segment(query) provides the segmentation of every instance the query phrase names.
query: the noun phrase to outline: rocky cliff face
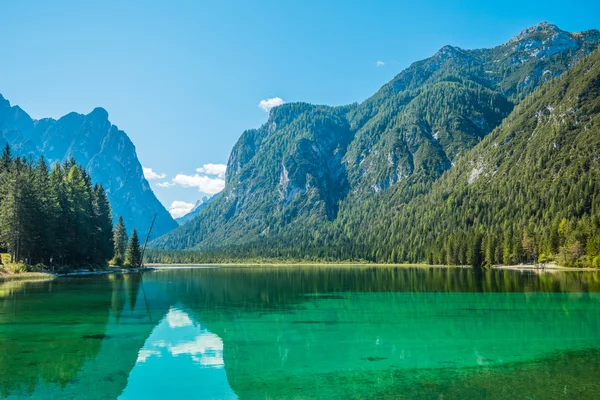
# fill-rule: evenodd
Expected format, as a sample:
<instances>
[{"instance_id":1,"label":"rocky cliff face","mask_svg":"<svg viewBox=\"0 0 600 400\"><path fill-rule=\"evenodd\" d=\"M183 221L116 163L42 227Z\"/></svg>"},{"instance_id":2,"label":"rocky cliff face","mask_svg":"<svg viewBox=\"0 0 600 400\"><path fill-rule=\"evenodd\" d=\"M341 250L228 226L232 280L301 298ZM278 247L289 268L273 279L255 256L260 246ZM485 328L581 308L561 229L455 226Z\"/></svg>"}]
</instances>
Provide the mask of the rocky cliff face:
<instances>
[{"instance_id":1,"label":"rocky cliff face","mask_svg":"<svg viewBox=\"0 0 600 400\"><path fill-rule=\"evenodd\" d=\"M0 95L0 142L8 142L15 153L25 156L31 154L36 157L43 155L50 163L59 162L72 157L80 164L86 166L93 180L104 185L113 211L114 219L122 215L128 229L137 228L141 235L145 235L155 214L157 218L152 237L157 237L168 232L177 226L171 216L157 199L143 176L142 166L137 158L135 147L127 135L109 122L107 110L97 108L87 115L71 113L57 120L51 119L34 120L18 106L11 106L9 102Z\"/></svg>"},{"instance_id":2,"label":"rocky cliff face","mask_svg":"<svg viewBox=\"0 0 600 400\"><path fill-rule=\"evenodd\" d=\"M286 104L272 109L267 123L258 129L245 132L233 149L228 165L227 185L222 194L196 219L155 242L156 246L166 248L236 245L276 235L297 224L319 224L336 218L339 210L367 200L377 193L395 188L395 201L403 202L423 192L461 157L500 124L523 98L544 83L560 75L600 45L600 33L596 30L578 33L565 32L553 25L541 23L522 32L506 44L489 49L467 50L447 45L430 58L414 63L363 103L340 107L317 106L303 103Z\"/></svg>"}]
</instances>

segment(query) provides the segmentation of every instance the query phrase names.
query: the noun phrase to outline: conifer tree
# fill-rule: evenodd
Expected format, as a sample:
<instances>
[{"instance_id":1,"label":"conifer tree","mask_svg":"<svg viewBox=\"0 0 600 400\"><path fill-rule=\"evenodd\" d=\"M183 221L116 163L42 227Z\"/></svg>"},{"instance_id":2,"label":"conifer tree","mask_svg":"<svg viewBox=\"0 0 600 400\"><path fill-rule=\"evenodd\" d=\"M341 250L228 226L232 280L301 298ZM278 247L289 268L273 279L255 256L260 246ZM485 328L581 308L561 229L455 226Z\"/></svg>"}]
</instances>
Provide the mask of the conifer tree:
<instances>
[{"instance_id":1,"label":"conifer tree","mask_svg":"<svg viewBox=\"0 0 600 400\"><path fill-rule=\"evenodd\" d=\"M0 173L4 173L3 172L8 170L11 164L12 160L12 153L9 144L7 143L2 152L2 154L0 157Z\"/></svg>"},{"instance_id":2,"label":"conifer tree","mask_svg":"<svg viewBox=\"0 0 600 400\"><path fill-rule=\"evenodd\" d=\"M114 256L113 263L119 266L123 266L125 259L126 252L128 240L127 235L126 228L122 216L119 216L118 221L115 227L113 240L114 244Z\"/></svg>"},{"instance_id":3,"label":"conifer tree","mask_svg":"<svg viewBox=\"0 0 600 400\"><path fill-rule=\"evenodd\" d=\"M134 228L131 235L127 248L125 262L126 265L133 268L141 267L142 258L141 260L141 251L140 244L137 232L135 228Z\"/></svg>"},{"instance_id":4,"label":"conifer tree","mask_svg":"<svg viewBox=\"0 0 600 400\"><path fill-rule=\"evenodd\" d=\"M111 212L109 202L104 189L102 185L95 185L93 195L94 200L93 204L94 208L94 214L96 230L94 239L95 243L95 263L104 263L108 260L112 259L114 255L113 232L113 226Z\"/></svg>"},{"instance_id":5,"label":"conifer tree","mask_svg":"<svg viewBox=\"0 0 600 400\"><path fill-rule=\"evenodd\" d=\"M67 177L67 196L69 211L69 222L68 245L69 249L67 257L70 263L75 264L84 264L90 261L90 253L92 250L93 241L89 240L92 236L91 222L93 214L90 192L88 185L80 168L76 165L72 165L69 170Z\"/></svg>"},{"instance_id":6,"label":"conifer tree","mask_svg":"<svg viewBox=\"0 0 600 400\"><path fill-rule=\"evenodd\" d=\"M8 168L3 174L2 185L0 189L0 197L2 201L0 209L0 244L10 253L11 261L20 261L21 257L22 245L24 240L23 229L25 226L25 208L24 193L25 181L24 176L26 172L23 160L19 157L16 157Z\"/></svg>"},{"instance_id":7,"label":"conifer tree","mask_svg":"<svg viewBox=\"0 0 600 400\"><path fill-rule=\"evenodd\" d=\"M100 186L93 187L91 178L84 168L76 164L74 160L69 160L62 165L58 163L50 171L45 159L41 157L36 161L18 156L13 159L10 148L6 146L0 156L0 252L8 252L14 262L24 261L28 264L49 263L62 265L69 264L73 266L102 265L113 256L113 238L110 206L104 189Z\"/></svg>"},{"instance_id":8,"label":"conifer tree","mask_svg":"<svg viewBox=\"0 0 600 400\"><path fill-rule=\"evenodd\" d=\"M69 216L68 203L66 191L65 172L61 164L56 162L50 173L50 201L52 204L55 222L54 237L53 248L50 255L53 259L53 263L64 264L68 242L68 224Z\"/></svg>"},{"instance_id":9,"label":"conifer tree","mask_svg":"<svg viewBox=\"0 0 600 400\"><path fill-rule=\"evenodd\" d=\"M50 261L46 259L52 251L55 240L55 232L57 221L57 210L55 202L52 201L52 192L50 183L49 168L43 155L35 164L33 175L33 183L32 187L35 198L36 210L34 217L34 223L32 227L33 232L32 255L33 259L43 262Z\"/></svg>"}]
</instances>

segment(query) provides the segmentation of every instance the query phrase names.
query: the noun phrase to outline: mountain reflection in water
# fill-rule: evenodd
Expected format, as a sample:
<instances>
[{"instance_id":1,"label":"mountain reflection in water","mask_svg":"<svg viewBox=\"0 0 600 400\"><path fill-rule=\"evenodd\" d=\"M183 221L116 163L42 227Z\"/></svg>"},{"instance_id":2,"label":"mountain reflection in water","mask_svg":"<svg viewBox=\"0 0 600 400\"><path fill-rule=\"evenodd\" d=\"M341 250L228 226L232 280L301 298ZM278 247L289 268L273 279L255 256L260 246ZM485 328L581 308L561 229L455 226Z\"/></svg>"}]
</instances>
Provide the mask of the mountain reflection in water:
<instances>
[{"instance_id":1,"label":"mountain reflection in water","mask_svg":"<svg viewBox=\"0 0 600 400\"><path fill-rule=\"evenodd\" d=\"M129 375L127 386L120 397L122 399L147 398L176 398L179 391L188 392L197 388L202 397L214 399L233 399L237 397L229 386L223 360L223 342L220 337L204 328L190 317L185 311L175 308L171 308L163 320L155 327L138 354L136 363Z\"/></svg>"},{"instance_id":2,"label":"mountain reflection in water","mask_svg":"<svg viewBox=\"0 0 600 400\"><path fill-rule=\"evenodd\" d=\"M278 267L179 269L140 274L58 279L46 282L16 282L0 285L0 392L4 398L71 399L198 398L387 398L435 397L504 398L508 395L553 398L570 392L582 399L600 389L590 375L598 369L600 342L600 277L597 272L566 272L538 275L508 271L443 268L378 268L356 267Z\"/></svg>"}]
</instances>

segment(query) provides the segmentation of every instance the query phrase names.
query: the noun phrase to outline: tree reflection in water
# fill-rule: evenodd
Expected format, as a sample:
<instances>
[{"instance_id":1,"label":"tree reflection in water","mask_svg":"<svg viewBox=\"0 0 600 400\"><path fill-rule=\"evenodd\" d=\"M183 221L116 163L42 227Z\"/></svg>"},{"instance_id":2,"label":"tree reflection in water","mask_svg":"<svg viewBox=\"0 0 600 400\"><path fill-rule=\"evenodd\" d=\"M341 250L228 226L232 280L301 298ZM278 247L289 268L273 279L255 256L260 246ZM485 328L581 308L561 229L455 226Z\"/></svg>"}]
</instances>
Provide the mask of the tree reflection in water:
<instances>
[{"instance_id":1,"label":"tree reflection in water","mask_svg":"<svg viewBox=\"0 0 600 400\"><path fill-rule=\"evenodd\" d=\"M522 379L538 379L528 386L532 396L551 389L561 376L583 381L592 368L600 337L599 304L600 277L597 272L566 272L538 275L507 271L452 268L388 268L358 267L278 267L182 269L139 274L60 279L48 282L1 284L0 289L0 386L3 397L68 398L163 398L176 392L178 397L239 398L305 396L334 395L369 398L375 394L397 398L399 392L421 396L436 388L438 394L460 389L463 396L498 379L517 387ZM547 368L555 368L556 382L541 379ZM477 377L486 370L486 383ZM570 363L556 364L567 357Z\"/></svg>"}]
</instances>

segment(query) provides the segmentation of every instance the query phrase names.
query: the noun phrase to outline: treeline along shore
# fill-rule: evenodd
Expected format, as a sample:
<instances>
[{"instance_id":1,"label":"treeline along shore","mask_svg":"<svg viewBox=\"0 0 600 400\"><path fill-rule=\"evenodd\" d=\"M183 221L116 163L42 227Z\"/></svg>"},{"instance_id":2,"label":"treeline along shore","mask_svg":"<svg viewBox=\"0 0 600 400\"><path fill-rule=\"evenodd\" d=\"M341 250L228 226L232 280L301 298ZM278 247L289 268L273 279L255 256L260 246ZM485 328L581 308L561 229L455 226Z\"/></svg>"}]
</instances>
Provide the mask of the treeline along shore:
<instances>
[{"instance_id":1,"label":"treeline along shore","mask_svg":"<svg viewBox=\"0 0 600 400\"><path fill-rule=\"evenodd\" d=\"M29 270L42 271L47 269L65 271L72 268L93 267L107 267L110 260L119 265L127 264L137 268L141 263L141 252L137 232L133 230L129 243L122 217L114 230L110 204L103 186L93 182L86 170L73 159L54 163L51 168L44 156L37 159L13 156L10 146L6 145L0 157L0 251L2 258L0 273L21 273Z\"/></svg>"}]
</instances>

